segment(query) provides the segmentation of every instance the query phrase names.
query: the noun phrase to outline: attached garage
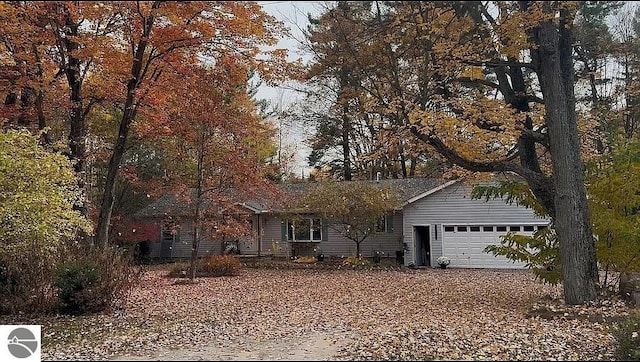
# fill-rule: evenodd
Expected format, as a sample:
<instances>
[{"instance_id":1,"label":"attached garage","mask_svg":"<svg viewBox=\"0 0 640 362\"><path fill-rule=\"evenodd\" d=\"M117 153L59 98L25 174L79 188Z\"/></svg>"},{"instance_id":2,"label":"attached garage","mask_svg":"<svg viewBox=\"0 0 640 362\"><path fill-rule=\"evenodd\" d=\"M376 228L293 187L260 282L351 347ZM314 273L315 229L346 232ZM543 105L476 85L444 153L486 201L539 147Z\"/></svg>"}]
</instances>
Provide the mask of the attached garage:
<instances>
[{"instance_id":1,"label":"attached garage","mask_svg":"<svg viewBox=\"0 0 640 362\"><path fill-rule=\"evenodd\" d=\"M549 220L537 217L532 210L512 204L508 204L499 199L484 201L470 198L472 186L452 181L408 201L403 208L403 223L405 254L405 264L417 266L437 266L436 260L440 256L448 256L451 260L449 267L470 268L499 268L503 269L524 268L525 263L515 263L504 257L483 252L486 246L500 243L500 237L508 232L530 235L540 228L548 227Z\"/></svg>"},{"instance_id":2,"label":"attached garage","mask_svg":"<svg viewBox=\"0 0 640 362\"><path fill-rule=\"evenodd\" d=\"M540 228L546 227L546 224L542 225L539 224L535 225L443 225L443 234L442 239L443 251L443 255L447 255L451 260L451 264L459 267L478 268L525 268L525 263L518 262L516 263L502 256L495 256L483 251L486 245L499 244L501 239L500 237L508 232L512 232L524 235L531 235Z\"/></svg>"}]
</instances>

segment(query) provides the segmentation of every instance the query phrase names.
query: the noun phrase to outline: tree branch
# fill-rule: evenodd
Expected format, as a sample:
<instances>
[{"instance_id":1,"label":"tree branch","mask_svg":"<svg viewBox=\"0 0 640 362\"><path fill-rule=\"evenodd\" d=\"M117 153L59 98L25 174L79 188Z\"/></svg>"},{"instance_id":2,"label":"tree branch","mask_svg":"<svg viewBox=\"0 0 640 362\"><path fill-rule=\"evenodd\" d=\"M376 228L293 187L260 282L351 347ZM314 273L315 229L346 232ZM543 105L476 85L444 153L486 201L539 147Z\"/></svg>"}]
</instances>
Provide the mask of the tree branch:
<instances>
[{"instance_id":1,"label":"tree branch","mask_svg":"<svg viewBox=\"0 0 640 362\"><path fill-rule=\"evenodd\" d=\"M445 145L443 141L434 135L428 135L420 131L413 125L410 129L411 133L420 140L432 146L441 155L451 162L468 170L479 172L513 172L523 176L533 172L511 161L518 157L518 152L515 153L502 160L484 162L480 162L467 159L461 156L452 149Z\"/></svg>"}]
</instances>

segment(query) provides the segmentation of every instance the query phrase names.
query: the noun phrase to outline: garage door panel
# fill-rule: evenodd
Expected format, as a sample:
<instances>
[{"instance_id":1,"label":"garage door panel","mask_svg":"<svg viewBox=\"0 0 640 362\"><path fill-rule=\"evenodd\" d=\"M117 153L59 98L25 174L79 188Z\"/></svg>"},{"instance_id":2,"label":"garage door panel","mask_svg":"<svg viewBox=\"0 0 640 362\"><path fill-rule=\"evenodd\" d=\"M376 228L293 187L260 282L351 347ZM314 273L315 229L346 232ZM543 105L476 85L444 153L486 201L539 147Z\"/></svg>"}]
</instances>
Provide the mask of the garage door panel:
<instances>
[{"instance_id":1,"label":"garage door panel","mask_svg":"<svg viewBox=\"0 0 640 362\"><path fill-rule=\"evenodd\" d=\"M521 262L515 263L503 256L495 256L492 254L484 252L485 247L489 245L499 245L501 240L500 236L507 234L508 230L512 229L520 234L529 235L533 233L531 226L515 225L503 226L505 225L482 225L478 226L460 225L445 225L443 235L443 249L444 255L451 258L451 267L492 268L524 268L526 264Z\"/></svg>"}]
</instances>

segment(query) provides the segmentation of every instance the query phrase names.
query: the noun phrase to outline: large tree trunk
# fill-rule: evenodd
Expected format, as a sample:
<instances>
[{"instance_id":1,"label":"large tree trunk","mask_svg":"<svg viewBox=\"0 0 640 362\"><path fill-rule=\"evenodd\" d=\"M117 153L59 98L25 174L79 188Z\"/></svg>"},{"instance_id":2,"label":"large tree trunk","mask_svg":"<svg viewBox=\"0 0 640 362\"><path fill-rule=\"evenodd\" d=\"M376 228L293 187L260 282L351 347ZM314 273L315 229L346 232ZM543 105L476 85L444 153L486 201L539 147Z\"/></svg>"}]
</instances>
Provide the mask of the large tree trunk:
<instances>
[{"instance_id":1,"label":"large tree trunk","mask_svg":"<svg viewBox=\"0 0 640 362\"><path fill-rule=\"evenodd\" d=\"M201 235L200 231L201 219L201 205L203 185L204 165L204 158L205 136L203 132L198 150L197 173L197 179L196 194L193 233L194 237L192 245L192 251L190 261L190 281L193 282L196 274L196 265Z\"/></svg>"},{"instance_id":2,"label":"large tree trunk","mask_svg":"<svg viewBox=\"0 0 640 362\"><path fill-rule=\"evenodd\" d=\"M580 155L579 139L576 120L574 86L574 74L572 60L572 30L566 26L568 11L561 10L560 23L544 22L535 33L539 47L536 56L538 64L538 76L544 97L555 189L555 221L560 250L564 281L565 302L569 304L582 304L596 299L598 274L593 236L589 220L584 177L584 168Z\"/></svg>"},{"instance_id":3,"label":"large tree trunk","mask_svg":"<svg viewBox=\"0 0 640 362\"><path fill-rule=\"evenodd\" d=\"M80 60L73 55L79 48L79 44L74 40L78 33L78 29L79 25L73 20L68 12L69 10L65 8L67 12L65 23L65 32L64 43L68 55L65 73L69 89L69 99L71 103L70 114L70 131L68 139L71 157L74 162L74 170L77 176L77 180L79 188L83 195L81 204L73 206L83 215L88 217L88 210L85 177L86 149L86 143L88 130L86 124L82 93L82 77L80 73Z\"/></svg>"},{"instance_id":4,"label":"large tree trunk","mask_svg":"<svg viewBox=\"0 0 640 362\"><path fill-rule=\"evenodd\" d=\"M119 132L112 155L109 162L107 174L97 225L95 244L99 246L103 246L107 244L109 240L109 231L114 201L115 187L117 176L122 158L124 154L126 142L132 120L135 118L135 110L133 104L133 93L130 102L128 98L123 117L120 123Z\"/></svg>"},{"instance_id":5,"label":"large tree trunk","mask_svg":"<svg viewBox=\"0 0 640 362\"><path fill-rule=\"evenodd\" d=\"M349 139L351 126L350 125L350 121L348 113L348 105L345 101L345 105L343 105L342 123L342 140L343 162L343 176L345 181L351 181L352 177L350 157L350 148Z\"/></svg>"},{"instance_id":6,"label":"large tree trunk","mask_svg":"<svg viewBox=\"0 0 640 362\"><path fill-rule=\"evenodd\" d=\"M125 101L123 117L120 123L118 134L112 155L109 162L107 174L97 225L95 244L99 246L103 246L107 244L109 240L109 230L113 207L116 180L122 158L124 154L126 142L132 121L135 119L137 111L136 96L136 91L140 86L149 65L149 58L145 64L145 54L148 44L148 40L154 24L154 18L153 13L144 20L142 35L135 52L131 72L131 77L127 84L127 92ZM152 4L152 11L160 7L161 2L157 1Z\"/></svg>"},{"instance_id":7,"label":"large tree trunk","mask_svg":"<svg viewBox=\"0 0 640 362\"><path fill-rule=\"evenodd\" d=\"M349 79L351 71L352 70L346 67L342 67L340 71L340 93L341 91L340 99L342 103L342 131L341 138L343 158L343 176L345 181L352 181L352 174L350 158L350 146L349 139L351 131L351 121L349 115L349 100L346 95L346 89L349 85L350 81Z\"/></svg>"}]
</instances>

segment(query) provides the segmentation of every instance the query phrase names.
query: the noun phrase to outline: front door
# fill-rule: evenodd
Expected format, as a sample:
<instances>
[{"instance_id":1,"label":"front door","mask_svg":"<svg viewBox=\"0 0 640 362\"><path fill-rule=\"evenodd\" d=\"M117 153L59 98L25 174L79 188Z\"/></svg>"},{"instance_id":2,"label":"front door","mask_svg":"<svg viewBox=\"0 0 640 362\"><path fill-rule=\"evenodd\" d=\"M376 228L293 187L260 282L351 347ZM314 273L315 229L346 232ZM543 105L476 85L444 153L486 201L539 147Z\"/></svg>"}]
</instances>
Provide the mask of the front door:
<instances>
[{"instance_id":1,"label":"front door","mask_svg":"<svg viewBox=\"0 0 640 362\"><path fill-rule=\"evenodd\" d=\"M168 230L163 230L162 233L161 245L160 250L160 257L163 258L169 258L171 257L171 253L174 240L174 235Z\"/></svg>"},{"instance_id":2,"label":"front door","mask_svg":"<svg viewBox=\"0 0 640 362\"><path fill-rule=\"evenodd\" d=\"M416 262L416 266L431 266L430 253L430 239L429 226L414 226L414 234Z\"/></svg>"},{"instance_id":3,"label":"front door","mask_svg":"<svg viewBox=\"0 0 640 362\"><path fill-rule=\"evenodd\" d=\"M259 231L257 228L258 223L257 221L257 217L253 217L247 220L248 224L249 224L250 234L241 238L239 244L239 250L240 254L245 254L254 255L258 253L258 235Z\"/></svg>"}]
</instances>

